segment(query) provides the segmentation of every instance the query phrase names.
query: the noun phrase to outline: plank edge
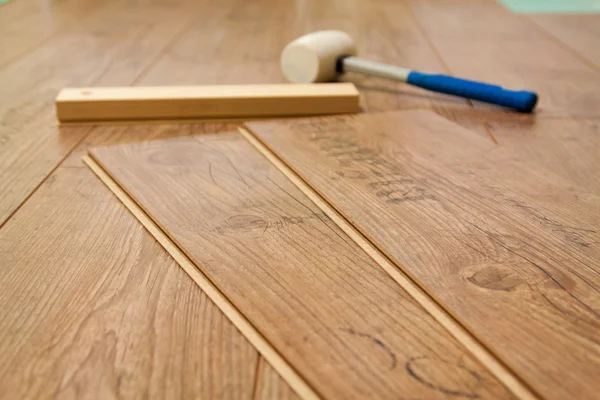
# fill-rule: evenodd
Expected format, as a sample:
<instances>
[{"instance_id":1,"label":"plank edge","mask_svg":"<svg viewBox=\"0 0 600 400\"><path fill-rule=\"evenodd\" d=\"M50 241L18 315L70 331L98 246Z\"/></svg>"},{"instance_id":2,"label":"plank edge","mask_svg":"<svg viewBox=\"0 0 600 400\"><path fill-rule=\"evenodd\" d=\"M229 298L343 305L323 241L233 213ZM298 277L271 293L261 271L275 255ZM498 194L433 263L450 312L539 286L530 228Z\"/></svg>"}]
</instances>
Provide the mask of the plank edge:
<instances>
[{"instance_id":1,"label":"plank edge","mask_svg":"<svg viewBox=\"0 0 600 400\"><path fill-rule=\"evenodd\" d=\"M225 296L166 235L125 191L104 169L98 162L92 158L90 153L81 158L85 164L133 215L149 233L167 252L219 309L234 325L250 343L273 368L302 399L309 400L317 400L321 398L289 364L243 315Z\"/></svg>"}]
</instances>

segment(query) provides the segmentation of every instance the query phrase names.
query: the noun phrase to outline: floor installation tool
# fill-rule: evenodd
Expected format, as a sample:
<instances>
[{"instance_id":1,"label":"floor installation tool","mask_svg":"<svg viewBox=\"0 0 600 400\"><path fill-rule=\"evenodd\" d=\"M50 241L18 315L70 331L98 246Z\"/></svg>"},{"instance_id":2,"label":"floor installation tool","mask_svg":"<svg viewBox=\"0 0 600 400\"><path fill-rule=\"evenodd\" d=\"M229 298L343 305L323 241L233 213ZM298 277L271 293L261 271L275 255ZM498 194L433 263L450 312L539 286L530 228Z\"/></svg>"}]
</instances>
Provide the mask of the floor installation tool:
<instances>
[{"instance_id":1,"label":"floor installation tool","mask_svg":"<svg viewBox=\"0 0 600 400\"><path fill-rule=\"evenodd\" d=\"M69 88L62 89L56 99L56 112L60 122L85 122L150 119L154 120L216 118L250 118L319 115L342 113L354 113L360 110L358 91L352 83L331 83L327 84L279 84L158 87Z\"/></svg>"},{"instance_id":2,"label":"floor installation tool","mask_svg":"<svg viewBox=\"0 0 600 400\"><path fill-rule=\"evenodd\" d=\"M356 72L405 82L429 90L458 96L481 101L514 109L521 112L532 112L537 103L538 97L536 93L528 91L517 91L505 89L500 86L468 80L440 74L431 74L414 71L404 68L373 62L355 57L357 51L355 44L351 37L345 32L332 30L325 30L311 33L301 37L288 44L283 51L281 57L281 65L284 74L289 81L298 83L321 82L332 81L338 74L346 72Z\"/></svg>"},{"instance_id":3,"label":"floor installation tool","mask_svg":"<svg viewBox=\"0 0 600 400\"><path fill-rule=\"evenodd\" d=\"M321 115L341 113L352 113L360 111L359 93L352 83L314 83L331 81L339 74L345 72L357 72L401 81L430 90L465 97L511 108L523 112L532 112L537 102L537 94L527 91L513 91L494 85L466 80L450 76L421 73L404 68L367 61L356 57L356 47L351 37L343 31L326 30L311 33L297 39L286 46L281 55L281 64L284 76L294 84L230 85L155 87L70 88L63 89L56 98L56 113L60 122L88 122L138 120L198 119L209 118L259 118Z\"/></svg>"}]
</instances>

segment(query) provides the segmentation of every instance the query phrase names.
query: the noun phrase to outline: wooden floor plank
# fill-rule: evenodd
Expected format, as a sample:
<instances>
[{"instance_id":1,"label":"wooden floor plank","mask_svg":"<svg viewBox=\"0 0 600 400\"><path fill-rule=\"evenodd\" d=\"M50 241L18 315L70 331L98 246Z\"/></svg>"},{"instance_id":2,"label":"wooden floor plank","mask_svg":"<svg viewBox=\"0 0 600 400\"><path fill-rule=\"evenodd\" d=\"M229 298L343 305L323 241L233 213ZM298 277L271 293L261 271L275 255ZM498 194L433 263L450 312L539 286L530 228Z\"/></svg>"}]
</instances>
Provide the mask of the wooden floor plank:
<instances>
[{"instance_id":1,"label":"wooden floor plank","mask_svg":"<svg viewBox=\"0 0 600 400\"><path fill-rule=\"evenodd\" d=\"M235 130L239 126L239 122L203 122L199 123L188 123L184 124L178 123L164 124L166 123L156 124L157 123L95 126L91 128L90 132L67 159L60 165L64 167L83 167L82 158L87 152L89 148L101 146L110 146L118 144L137 143L146 141L165 140L163 139L205 134L213 134Z\"/></svg>"},{"instance_id":2,"label":"wooden floor plank","mask_svg":"<svg viewBox=\"0 0 600 400\"><path fill-rule=\"evenodd\" d=\"M48 5L34 0L20 0L11 2L5 5L0 12L0 58L0 67L29 52L61 30L86 18L88 14L110 3L109 1L100 2L87 0L85 1L71 0L59 2L49 9Z\"/></svg>"},{"instance_id":3,"label":"wooden floor plank","mask_svg":"<svg viewBox=\"0 0 600 400\"><path fill-rule=\"evenodd\" d=\"M591 62L595 64L596 68L600 68L600 51L597 46L600 41L600 15L596 14L541 14L526 16L550 34Z\"/></svg>"},{"instance_id":4,"label":"wooden floor plank","mask_svg":"<svg viewBox=\"0 0 600 400\"><path fill-rule=\"evenodd\" d=\"M533 162L559 175L588 193L600 193L600 167L598 163L598 156L600 152L600 120L594 119L587 120L583 119L574 120L552 119L538 121L534 124L525 124L491 119L485 122L487 127L502 146L508 148L515 159Z\"/></svg>"},{"instance_id":5,"label":"wooden floor plank","mask_svg":"<svg viewBox=\"0 0 600 400\"><path fill-rule=\"evenodd\" d=\"M2 265L0 300L3 306L0 322L0 397L26 399L51 398L134 398L146 396L154 398L228 398L251 399L258 354L214 305L101 183L86 168L59 168L0 231L0 250Z\"/></svg>"},{"instance_id":6,"label":"wooden floor plank","mask_svg":"<svg viewBox=\"0 0 600 400\"><path fill-rule=\"evenodd\" d=\"M187 18L183 9L157 5L145 7L143 12L131 14L131 5L119 4L96 13L75 29L63 33L28 55L0 70L0 81L4 85L0 94L0 190L4 195L0 199L0 226L21 203L77 144L86 133L80 129L58 128L55 121L53 102L58 91L65 85L124 85L133 81L181 29Z\"/></svg>"},{"instance_id":7,"label":"wooden floor plank","mask_svg":"<svg viewBox=\"0 0 600 400\"><path fill-rule=\"evenodd\" d=\"M525 18L521 18L491 0L487 2L465 2L425 0L406 0L419 23L421 24L453 74L469 79L485 81L509 87L536 91L540 97L537 114L545 116L583 116L594 117L600 115L600 73L528 22ZM478 103L477 107L492 107Z\"/></svg>"},{"instance_id":8,"label":"wooden floor plank","mask_svg":"<svg viewBox=\"0 0 600 400\"><path fill-rule=\"evenodd\" d=\"M571 398L593 398L598 389L595 373L600 366L599 303L600 269L591 260L597 260L598 232L585 226L586 220L596 218L600 199L592 194L564 184L560 177L538 165L511 159L511 152L428 112L420 111L269 123L257 122L249 123L250 130L385 253L406 271L539 393L548 399ZM573 217L570 226L559 208L562 200L568 198L568 217Z\"/></svg>"},{"instance_id":9,"label":"wooden floor plank","mask_svg":"<svg viewBox=\"0 0 600 400\"><path fill-rule=\"evenodd\" d=\"M480 136L488 138L494 143L498 143L498 139L494 137L494 134L490 127L491 122L502 122L507 124L518 125L525 129L534 125L538 119L535 115L518 113L506 110L490 109L480 109L460 107L445 107L432 110L441 116L459 125Z\"/></svg>"},{"instance_id":10,"label":"wooden floor plank","mask_svg":"<svg viewBox=\"0 0 600 400\"><path fill-rule=\"evenodd\" d=\"M318 393L327 398L363 398L367 396L396 398L399 393L412 397L445 398L451 393L472 397L507 398L511 395L421 308L328 218L248 143L237 134L97 148L90 153L245 316Z\"/></svg>"},{"instance_id":11,"label":"wooden floor plank","mask_svg":"<svg viewBox=\"0 0 600 400\"><path fill-rule=\"evenodd\" d=\"M287 383L295 390L298 395L307 400L315 400L319 398L316 394L297 373L248 321L239 311L219 290L192 262L181 250L164 232L102 168L98 163L88 156L84 156L83 161L112 192L158 242L169 253L200 288L219 308L223 313L240 331L270 364L274 366L281 375L285 377ZM257 387L258 383L253 386Z\"/></svg>"},{"instance_id":12,"label":"wooden floor plank","mask_svg":"<svg viewBox=\"0 0 600 400\"><path fill-rule=\"evenodd\" d=\"M65 168L84 167L81 159L91 147L159 140L194 135L220 133L235 130L239 123L227 122L207 122L194 124L147 124L104 126L96 126L77 147L71 155L61 166ZM294 399L299 398L285 381L275 372L263 358L259 355L260 366L255 377L254 398L276 399L280 397ZM220 358L220 347L205 346L205 353L215 353L210 357ZM196 285L193 281L185 283ZM202 297L207 296L200 292Z\"/></svg>"},{"instance_id":13,"label":"wooden floor plank","mask_svg":"<svg viewBox=\"0 0 600 400\"><path fill-rule=\"evenodd\" d=\"M237 124L205 123L190 127L180 124L160 125L95 126L50 179L59 174L65 181L48 192L45 183L26 204L62 202L54 217L49 217L43 227L23 219L34 206L27 205L15 215L15 227L9 223L0 235L0 251L2 255L19 240L24 240L23 246L38 246L36 257L6 259L18 268L26 267L42 271L44 285L57 285L64 296L78 296L77 282L64 288L46 269L48 265L59 265L68 259L66 252L82 246L80 236L96 246L86 257L86 265L101 262L105 269L109 265L118 265L119 271L111 272L105 279L112 282L89 299L81 298L82 303L89 303L84 315L75 314L64 302L53 302L33 317L30 325L13 326L14 320L4 318L0 323L0 333L22 336L22 349L19 354L2 353L0 365L10 365L12 355L21 359L12 373L0 373L0 388L11 387L11 393L23 394L23 398L44 397L42 390L60 383L62 376L70 372L69 366L62 359L73 360L97 339L98 332L114 330L117 344L130 342L140 329L146 329L145 319L156 313L153 325L160 332L152 346L146 341L123 358L123 372L117 369L117 379L150 354L156 354L150 378L158 380L150 389L152 397L174 397L211 398L231 398L250 399L256 384L264 397L294 393L263 360L265 373L258 377L252 372L257 359L251 345L245 341L218 309L170 257L166 256L158 244L151 240L129 213L122 211L120 206L97 181L93 175L75 170L85 168L80 159L90 146L147 141L204 133L212 133L234 129ZM81 330L75 343L61 342L62 355L36 353L39 344L49 340L39 326L32 326L36 319L47 321L43 326L53 331L53 315L63 314L61 321L76 327L82 317L90 319L94 329ZM77 385L83 393L91 393L96 380L92 373L115 370L112 358L94 356L94 364L86 367L89 375L78 378ZM132 290L132 294L120 296L112 302L111 314L93 312L95 297L108 297L117 285L114 280L126 273L119 291ZM53 235L52 223L58 220L75 232L41 244L28 239L34 229L38 236ZM121 377L121 386L131 398L142 394L147 388L128 375ZM7 301L5 307L19 309L43 301L44 297L23 295L17 300ZM110 321L121 319L117 314L126 312L134 306L143 317L115 327ZM97 203L101 203L104 208L96 213L109 217L104 228L94 221L84 224ZM9 272L5 278L16 292L26 290L27 280L18 280ZM107 257L102 248L109 252L119 248L118 243L126 240L130 255ZM20 373L42 363L46 365L35 379L19 378ZM103 380L98 387L109 393L116 393L114 382ZM43 263L59 241L65 250L53 255L50 263ZM157 280L165 280L160 295L154 295ZM139 276L148 277L149 283L139 283ZM150 304L140 302L152 296ZM107 230L115 230L116 234L106 235ZM89 279L97 279L97 271ZM41 211L36 211L31 218L35 218ZM131 285L143 286L134 290ZM72 204L74 210L65 211ZM46 368L57 368L52 373ZM77 196L71 196L75 187Z\"/></svg>"},{"instance_id":14,"label":"wooden floor plank","mask_svg":"<svg viewBox=\"0 0 600 400\"><path fill-rule=\"evenodd\" d=\"M52 109L54 96L63 85L125 85L132 82L151 65L162 50L202 5L176 1L166 5L140 3L141 13L131 13L131 6L123 3L104 8L94 14L79 16L79 27L65 30L65 20L56 14L62 10L73 15L83 7L83 3L62 3L61 8L51 10L56 27L64 31L54 39L17 62L0 70L0 78L5 85L0 96L3 137L1 149L5 173L14 182L3 191L2 201L7 201L7 217L16 211L18 202L27 198L25 189L33 190L62 158L77 146L74 154L61 164L65 167L82 167L80 158L87 146L155 139L185 135L189 131L182 126L165 126L109 127L64 127L56 128ZM223 379L224 385L233 384L225 382L228 378L206 374L196 383L206 386L202 396L195 396L193 391L190 397L238 397L236 388L219 388L218 379ZM236 375L220 370L219 358L228 355L210 342L202 343L205 359L215 363L215 374ZM212 7L213 12L205 14L206 8L202 8L202 15L196 17L196 22L211 19L219 7ZM152 264L136 265L131 268L158 268ZM22 76L33 76L33 80L16 79ZM226 11L235 4L219 6ZM195 130L196 134L200 132L209 128L200 127ZM23 18L33 18L26 12L22 12ZM68 185L60 188L68 193ZM96 184L94 177L85 175L90 179ZM0 12L0 18L9 15ZM212 310L206 318L212 319ZM39 361L28 359L23 363ZM222 393L213 396L214 390ZM98 370L105 365L97 365ZM90 385L90 381L80 385ZM16 287L22 286L14 281Z\"/></svg>"}]
</instances>

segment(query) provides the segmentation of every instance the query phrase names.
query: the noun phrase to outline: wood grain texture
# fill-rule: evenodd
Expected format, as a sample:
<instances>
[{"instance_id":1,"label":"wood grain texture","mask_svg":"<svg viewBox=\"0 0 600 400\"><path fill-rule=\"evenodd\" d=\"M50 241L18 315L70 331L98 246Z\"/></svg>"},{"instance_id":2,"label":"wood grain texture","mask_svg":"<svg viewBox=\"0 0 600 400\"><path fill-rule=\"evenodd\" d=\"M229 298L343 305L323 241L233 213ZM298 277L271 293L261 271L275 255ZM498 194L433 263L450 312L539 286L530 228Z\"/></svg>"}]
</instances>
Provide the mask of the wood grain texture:
<instances>
[{"instance_id":1,"label":"wood grain texture","mask_svg":"<svg viewBox=\"0 0 600 400\"><path fill-rule=\"evenodd\" d=\"M221 133L237 129L239 123L219 122L204 122L195 124L147 124L104 126L95 126L67 159L61 164L61 168L85 167L80 159L87 153L87 149L91 147L130 143L146 142L186 136ZM265 396L287 396L293 399L296 395L287 383L281 379L260 355L260 363L264 365L265 372L255 376L255 393ZM212 346L204 350L209 353L216 353L213 357L219 358L220 351L218 346ZM147 268L147 266L138 265L131 268ZM195 285L191 280L185 283Z\"/></svg>"},{"instance_id":2,"label":"wood grain texture","mask_svg":"<svg viewBox=\"0 0 600 400\"><path fill-rule=\"evenodd\" d=\"M594 119L563 120L559 119L540 120L533 124L525 124L514 121L492 120L485 121L486 127L502 146L508 149L515 161L534 163L560 176L577 187L581 191L593 194L600 194L600 166L597 161L600 153L600 120Z\"/></svg>"},{"instance_id":3,"label":"wood grain texture","mask_svg":"<svg viewBox=\"0 0 600 400\"><path fill-rule=\"evenodd\" d=\"M452 317L434 300L408 276L400 271L387 256L380 251L315 191L307 185L305 181L288 167L250 132L242 126L238 132L247 140L299 189L345 233L364 251L402 288L429 314L439 323L502 383L517 397L524 400L538 398L528 387L483 346L480 342Z\"/></svg>"},{"instance_id":4,"label":"wood grain texture","mask_svg":"<svg viewBox=\"0 0 600 400\"><path fill-rule=\"evenodd\" d=\"M65 398L212 398L251 399L258 354L213 304L100 182L86 168L60 168L49 177L35 194L0 231L0 250L2 265L0 300L3 304L0 322L0 398L12 399Z\"/></svg>"},{"instance_id":5,"label":"wood grain texture","mask_svg":"<svg viewBox=\"0 0 600 400\"><path fill-rule=\"evenodd\" d=\"M465 14L445 13L444 4L455 0L435 0L441 12L424 24L402 2L355 0L310 0L292 3L273 0L170 1L138 0L134 2L75 0L54 1L16 0L0 7L0 222L14 219L19 226L7 224L11 237L1 253L2 266L12 272L1 281L18 297L6 303L14 310L30 302L41 310L21 325L17 316L0 313L0 331L12 340L21 340L24 355L13 375L2 375L0 387L10 387L9 397L44 397L39 388L55 388L74 368L67 359L78 360L97 340L97 332L114 327L113 318L92 319L95 329L82 329L76 343L58 357L52 348L58 337L47 338L54 330L49 320L69 323L77 318L67 311L71 303L56 303L52 288L63 288L67 279L51 270L60 263L58 257L85 259L83 241L89 237L122 255L124 242L130 255L117 262L102 266L107 274L148 269L148 276L162 276L164 253L156 253L144 240L114 241L96 235L123 237L119 229L133 229L129 213L112 213L111 223L96 217L106 228L81 223L82 212L64 212L75 188L89 198L92 207L101 198L88 194L102 189L91 174L82 174L76 185L72 179L48 192L42 183L72 149L76 151L61 164L68 168L81 166L80 157L90 145L116 144L201 133L197 126L73 127L56 129L52 101L62 87L70 85L152 85L238 83L278 83L283 81L278 63L279 52L288 41L311 30L330 28L345 29L354 36L364 57L427 71L455 72L437 52L440 36L463 44L476 39L491 45L468 55L473 60L467 72L484 56L501 60L505 71L496 71L490 81L498 81L496 74L522 74L522 65L488 53L498 38L507 41L554 40L542 31L521 26L511 14L498 13L486 5L480 13L471 5L490 3L486 0L460 0ZM473 110L464 101L381 80L350 75L344 78L361 85L363 107L369 111L423 107L431 108L483 136L495 135L501 146L510 147L515 157L542 163L545 168L595 194L594 127L578 121L547 123L537 116L516 118L493 108ZM231 367L222 367L220 346L209 340L193 351L208 360L201 375L180 384L180 363L155 357L155 371L170 370L163 387L181 388L190 397L213 398L229 380L209 373L212 362L226 375ZM561 78L573 72L572 88L567 90L568 99L563 99L560 91L567 83L550 83L557 88L546 101L585 111L595 107L593 103L581 105L575 90L597 91L568 57L565 69L541 58L545 69L556 69ZM94 365L77 376L78 397L98 397L96 388L117 388L109 378L94 388L98 376L112 376L113 358L93 356ZM595 27L574 21L581 29L556 30L544 24L544 29L592 61L594 52L575 45L593 42ZM145 371L139 385L132 383L135 367L128 367L122 385L130 397L167 393L150 385ZM117 353L126 365L141 365L154 354L164 353L158 342L147 349ZM61 199L60 217L53 217L53 209L48 209L42 230L29 213L40 218L39 208L52 199ZM26 255L5 257L19 239L35 245L36 262ZM5 264L4 259L41 276L32 286ZM235 390L222 389L223 397L245 397L251 392L236 378ZM594 251L577 244L573 251L596 266ZM184 292L203 297L190 279L178 280ZM118 308L145 306L134 299L124 297ZM58 239L61 223L78 230ZM10 365L14 353L10 351L0 356L1 365ZM130 318L132 335L139 333L139 319ZM97 303L82 294L78 306ZM80 294L74 285L59 294ZM551 223L538 216L529 224ZM38 338L45 347L34 355ZM112 258L95 253L95 259L104 261ZM191 360L186 358L186 371L192 371ZM119 337L127 335L125 328L116 330ZM585 140L585 149L571 143ZM102 294L108 299L113 291L107 288ZM545 130L555 140L544 141ZM71 267L73 274L89 270ZM149 258L132 256L144 251ZM567 233L578 242L575 230ZM439 35L429 35L439 25ZM66 318L51 320L62 312ZM76 173L59 169L57 174ZM56 350L68 345L62 340ZM28 330L35 324L42 330ZM187 331L198 328L185 324ZM522 55L512 52L506 58ZM198 338L196 330L189 337ZM596 239L587 237L584 244Z\"/></svg>"},{"instance_id":6,"label":"wood grain texture","mask_svg":"<svg viewBox=\"0 0 600 400\"><path fill-rule=\"evenodd\" d=\"M147 3L142 12L131 14L131 4L119 2L93 14L81 24L56 36L49 42L14 62L0 69L0 81L2 85L0 96L0 191L7 194L0 197L0 224L4 223L11 214L76 145L85 136L85 130L57 129L53 109L54 98L61 88L67 85L111 85L130 84L179 31L189 18L185 9L166 5Z\"/></svg>"},{"instance_id":7,"label":"wood grain texture","mask_svg":"<svg viewBox=\"0 0 600 400\"><path fill-rule=\"evenodd\" d=\"M328 218L248 143L237 134L215 136L92 149L91 154L228 298L318 393L326 398L363 398L367 396L395 398L401 393L410 397L446 398L451 393L469 397L510 398L510 394L452 338Z\"/></svg>"},{"instance_id":8,"label":"wood grain texture","mask_svg":"<svg viewBox=\"0 0 600 400\"><path fill-rule=\"evenodd\" d=\"M528 17L547 32L591 62L598 68L600 68L600 50L598 50L598 44L600 41L600 15L596 14L576 14L560 15L548 14L546 15L528 15Z\"/></svg>"},{"instance_id":9,"label":"wood grain texture","mask_svg":"<svg viewBox=\"0 0 600 400\"><path fill-rule=\"evenodd\" d=\"M408 112L267 123L248 123L250 130L340 212L351 223L410 275L539 393L548 398L593 398L598 389L595 373L600 365L599 270L597 266L598 234L593 225L598 219L598 197L565 182L562 177L538 165L513 158L513 152L425 111Z\"/></svg>"},{"instance_id":10,"label":"wood grain texture","mask_svg":"<svg viewBox=\"0 0 600 400\"><path fill-rule=\"evenodd\" d=\"M506 110L490 109L479 109L460 107L446 107L433 109L437 114L469 130L489 139L494 143L498 143L498 139L494 137L494 133L490 128L490 124L494 122L502 122L514 125L518 125L526 129L535 125L540 118L533 114L528 114L518 113Z\"/></svg>"},{"instance_id":11,"label":"wood grain texture","mask_svg":"<svg viewBox=\"0 0 600 400\"><path fill-rule=\"evenodd\" d=\"M300 397L297 396L265 360L261 359L259 363L256 379L257 380L254 397L255 400L300 400Z\"/></svg>"},{"instance_id":12,"label":"wood grain texture","mask_svg":"<svg viewBox=\"0 0 600 400\"><path fill-rule=\"evenodd\" d=\"M19 13L4 11L26 4L28 0L18 0L4 7L0 13L0 21L25 19L32 21L27 15L34 9L43 16L44 26L36 26L54 36L42 45L12 61L0 69L0 80L3 86L0 97L0 170L2 195L0 199L0 214L9 217L72 149L76 148L74 154L63 162L64 167L79 167L81 155L89 144L122 143L185 135L193 131L187 127L180 126L152 127L138 126L127 129L120 127L56 127L53 112L53 99L61 88L68 85L128 85L145 73L161 52L186 26L191 19L198 25L208 27L207 21L218 25L218 14L235 6L237 2L231 1L223 3L178 1L160 2L149 1L93 3L99 10L92 12L90 2L63 1L43 10L44 4L31 1ZM235 376L219 366L220 358L229 356L215 341L204 341L202 346L207 363L205 371L215 362L215 376L203 371L204 376L195 377L195 384L203 386L197 392L190 390L190 397L212 398L217 397L240 397L250 396L249 391L244 389L244 395L238 396L236 387L228 389L221 386L234 385L226 375ZM124 261L129 268L157 268L162 265L130 257ZM23 364L28 371L45 358L41 356L24 359ZM86 390L94 381L94 374L88 374L78 385ZM77 23L68 27L61 15L63 11L73 16ZM97 364L94 369L99 371L110 368L111 359ZM178 385L177 379L183 378L174 370L168 384ZM67 184L60 188L65 199L69 199L71 188ZM0 23L0 33L7 33L5 29L19 25ZM19 387L15 386L16 393L26 390L27 381L22 380ZM92 180L92 188L97 186L96 178L87 174L84 180ZM18 31L23 34L33 27L23 24ZM140 395L145 388L141 385L131 392ZM119 229L124 223L120 220L114 222L113 229ZM129 242L133 251L139 251L137 242ZM17 291L24 284L11 279ZM40 382L54 377L48 375L39 375ZM51 277L43 284L60 284ZM168 74L184 72L173 67ZM31 229L27 224L13 231ZM18 212L12 216L20 220L23 214ZM79 232L84 235L89 231L81 227ZM35 192L29 201L38 201ZM195 69L196 65L188 64L186 68ZM76 246L70 238L65 243ZM196 285L189 279L185 285ZM21 330L13 329L13 333L20 334ZM121 218L131 218L126 212ZM3 46L2 56L8 53ZM25 43L19 39L19 47ZM195 290L196 296L204 296ZM202 128L194 130L200 134ZM184 389L190 385L179 385Z\"/></svg>"},{"instance_id":13,"label":"wood grain texture","mask_svg":"<svg viewBox=\"0 0 600 400\"><path fill-rule=\"evenodd\" d=\"M56 99L57 118L62 122L133 120L178 120L183 119L302 116L354 113L359 111L359 93L352 83L320 83L316 84L223 85L141 87L67 88L61 90Z\"/></svg>"},{"instance_id":14,"label":"wood grain texture","mask_svg":"<svg viewBox=\"0 0 600 400\"><path fill-rule=\"evenodd\" d=\"M164 232L99 165L90 156L84 156L83 161L134 216L179 265L198 286L217 306L222 312L268 362L275 366L279 373L285 377L286 381L304 400L315 400L319 398L316 394L297 373L249 322L239 311L220 291L194 264Z\"/></svg>"},{"instance_id":15,"label":"wood grain texture","mask_svg":"<svg viewBox=\"0 0 600 400\"><path fill-rule=\"evenodd\" d=\"M118 144L138 143L140 142L162 140L170 138L227 132L237 129L239 122L204 122L200 123L185 123L187 124L175 123L168 124L162 123L156 124L150 123L146 123L119 125L100 125L92 127L89 134L85 137L73 151L69 157L61 164L61 167L83 167L82 157L86 155L89 148L101 146L110 146Z\"/></svg>"},{"instance_id":16,"label":"wood grain texture","mask_svg":"<svg viewBox=\"0 0 600 400\"><path fill-rule=\"evenodd\" d=\"M600 115L600 73L563 46L537 29L528 21L509 11L491 0L485 2L475 1L460 2L444 0L406 0L419 23L453 74L470 79L490 82L513 88L533 90L539 94L538 115L567 117L582 116L594 117ZM492 107L477 103L477 107Z\"/></svg>"},{"instance_id":17,"label":"wood grain texture","mask_svg":"<svg viewBox=\"0 0 600 400\"><path fill-rule=\"evenodd\" d=\"M0 14L0 49L0 67L28 53L60 31L79 22L97 10L111 3L110 1L99 2L88 0L74 0L62 1L53 5L50 17L47 5L41 2L33 0L18 0L3 5Z\"/></svg>"}]
</instances>

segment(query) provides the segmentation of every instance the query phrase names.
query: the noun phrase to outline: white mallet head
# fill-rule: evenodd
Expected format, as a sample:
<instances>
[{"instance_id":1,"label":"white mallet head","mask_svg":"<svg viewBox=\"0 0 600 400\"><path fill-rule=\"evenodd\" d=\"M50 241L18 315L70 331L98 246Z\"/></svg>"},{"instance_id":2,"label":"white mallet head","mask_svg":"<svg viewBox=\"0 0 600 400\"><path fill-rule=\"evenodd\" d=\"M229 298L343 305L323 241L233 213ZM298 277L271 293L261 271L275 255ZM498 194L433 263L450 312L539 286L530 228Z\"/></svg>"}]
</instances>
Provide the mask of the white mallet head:
<instances>
[{"instance_id":1,"label":"white mallet head","mask_svg":"<svg viewBox=\"0 0 600 400\"><path fill-rule=\"evenodd\" d=\"M300 83L323 82L330 81L334 79L338 73L336 68L338 60L340 56L356 56L356 47L351 37L345 32L333 30L325 30L311 33L294 40L285 47L281 55L281 65L284 76L291 82Z\"/></svg>"}]
</instances>

